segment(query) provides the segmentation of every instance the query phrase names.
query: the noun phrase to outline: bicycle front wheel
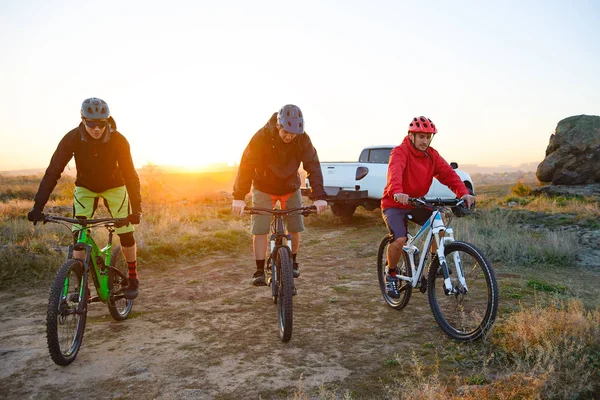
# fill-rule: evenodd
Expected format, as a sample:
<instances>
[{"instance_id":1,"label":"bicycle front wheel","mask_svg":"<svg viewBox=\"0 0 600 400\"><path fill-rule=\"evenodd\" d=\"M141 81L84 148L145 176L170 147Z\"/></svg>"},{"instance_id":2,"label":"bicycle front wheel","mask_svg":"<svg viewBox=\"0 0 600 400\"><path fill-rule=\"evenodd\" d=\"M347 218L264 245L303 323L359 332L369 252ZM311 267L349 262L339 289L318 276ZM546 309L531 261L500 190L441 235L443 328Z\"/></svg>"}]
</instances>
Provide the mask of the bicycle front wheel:
<instances>
[{"instance_id":1,"label":"bicycle front wheel","mask_svg":"<svg viewBox=\"0 0 600 400\"><path fill-rule=\"evenodd\" d=\"M388 295L386 287L386 278L388 270L387 255L387 249L390 243L390 236L386 235L382 240L380 244L377 256L377 271L380 288L383 298L389 306L397 310L404 308L409 302L412 292L412 287L410 283L404 280L399 280L399 288L400 298L393 298ZM403 255L396 270L402 275L412 277L412 271L410 267L410 262L407 254L403 250Z\"/></svg>"},{"instance_id":2,"label":"bicycle front wheel","mask_svg":"<svg viewBox=\"0 0 600 400\"><path fill-rule=\"evenodd\" d=\"M125 320L131 312L133 305L133 300L124 298L123 293L128 285L128 268L124 257L121 251L121 246L116 246L111 253L111 260L109 274L109 297L108 306L111 316L117 321Z\"/></svg>"},{"instance_id":3,"label":"bicycle front wheel","mask_svg":"<svg viewBox=\"0 0 600 400\"><path fill-rule=\"evenodd\" d=\"M65 366L73 362L81 346L86 322L87 310L87 304L84 305L82 312L78 312L80 293L81 278L83 274L83 265L79 259L69 259L59 269L51 288L47 313L47 342L50 354L54 362L59 365ZM86 290L83 295L83 301L87 301L88 293Z\"/></svg>"},{"instance_id":4,"label":"bicycle front wheel","mask_svg":"<svg viewBox=\"0 0 600 400\"><path fill-rule=\"evenodd\" d=\"M293 276L292 261L289 249L286 247L279 247L277 254L277 267L279 280L277 278L278 292L278 316L280 337L283 342L289 341L292 335L293 313L293 302L294 280Z\"/></svg>"},{"instance_id":5,"label":"bicycle front wheel","mask_svg":"<svg viewBox=\"0 0 600 400\"><path fill-rule=\"evenodd\" d=\"M455 294L446 294L443 275L439 261L436 256L430 268L428 282L429 303L436 321L447 335L458 341L471 341L481 338L491 329L497 313L499 293L494 272L490 263L479 249L466 242L455 241L445 246L445 257ZM468 291L464 290L457 277L457 266L459 262L466 282Z\"/></svg>"}]
</instances>

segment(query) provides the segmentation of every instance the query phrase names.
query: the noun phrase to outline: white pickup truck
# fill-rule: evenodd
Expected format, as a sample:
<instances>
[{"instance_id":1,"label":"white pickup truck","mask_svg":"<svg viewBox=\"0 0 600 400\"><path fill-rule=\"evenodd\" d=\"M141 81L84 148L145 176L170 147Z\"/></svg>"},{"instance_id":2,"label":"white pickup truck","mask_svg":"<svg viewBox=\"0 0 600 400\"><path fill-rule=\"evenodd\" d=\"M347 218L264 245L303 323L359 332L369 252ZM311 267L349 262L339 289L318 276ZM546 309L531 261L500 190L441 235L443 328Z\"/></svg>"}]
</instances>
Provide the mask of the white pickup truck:
<instances>
[{"instance_id":1,"label":"white pickup truck","mask_svg":"<svg viewBox=\"0 0 600 400\"><path fill-rule=\"evenodd\" d=\"M335 216L351 217L359 205L370 211L380 207L380 202L387 179L388 164L391 151L395 146L384 145L368 147L362 150L358 162L321 162L321 167L327 199ZM432 198L456 198L455 194L447 187L434 178L431 186L425 197ZM469 190L474 194L474 184L469 174L458 169L458 165L454 162L450 164ZM309 192L309 183L307 178L305 187L302 191L306 196Z\"/></svg>"}]
</instances>

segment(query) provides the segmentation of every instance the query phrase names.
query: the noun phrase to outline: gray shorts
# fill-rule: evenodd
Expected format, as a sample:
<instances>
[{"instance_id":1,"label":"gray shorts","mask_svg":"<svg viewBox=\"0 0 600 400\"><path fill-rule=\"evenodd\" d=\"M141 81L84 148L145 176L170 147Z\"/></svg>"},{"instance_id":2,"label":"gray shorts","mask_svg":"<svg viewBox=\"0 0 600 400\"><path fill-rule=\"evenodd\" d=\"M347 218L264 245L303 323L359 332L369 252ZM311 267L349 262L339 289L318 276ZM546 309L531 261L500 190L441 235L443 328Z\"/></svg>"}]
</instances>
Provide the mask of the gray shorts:
<instances>
[{"instance_id":1,"label":"gray shorts","mask_svg":"<svg viewBox=\"0 0 600 400\"><path fill-rule=\"evenodd\" d=\"M423 208L413 208L409 209L401 208L387 208L382 211L382 215L393 241L401 237L407 237L407 229L408 215L411 215L411 221L420 225L423 225L431 215L433 211Z\"/></svg>"},{"instance_id":2,"label":"gray shorts","mask_svg":"<svg viewBox=\"0 0 600 400\"><path fill-rule=\"evenodd\" d=\"M302 207L302 198L300 190L284 195L270 195L253 188L252 191L252 202L254 207L267 208L272 209L279 200L281 209L286 209ZM269 234L270 230L271 215L263 215L253 214L251 222L251 233L255 235ZM304 231L303 215L293 215L284 217L284 222L288 232L296 233Z\"/></svg>"}]
</instances>

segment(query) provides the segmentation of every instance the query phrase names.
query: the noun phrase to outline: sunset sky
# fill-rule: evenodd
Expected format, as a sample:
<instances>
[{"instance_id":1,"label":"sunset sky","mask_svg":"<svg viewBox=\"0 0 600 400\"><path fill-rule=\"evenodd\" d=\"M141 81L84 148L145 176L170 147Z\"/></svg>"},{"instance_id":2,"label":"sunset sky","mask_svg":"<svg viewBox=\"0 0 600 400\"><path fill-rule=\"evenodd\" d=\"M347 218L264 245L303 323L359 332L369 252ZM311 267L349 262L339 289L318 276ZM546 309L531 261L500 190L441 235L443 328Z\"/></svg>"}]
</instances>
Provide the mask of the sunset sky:
<instances>
[{"instance_id":1,"label":"sunset sky","mask_svg":"<svg viewBox=\"0 0 600 400\"><path fill-rule=\"evenodd\" d=\"M440 130L432 145L449 161L485 166L514 165L542 160L548 141L559 120L576 114L600 115L600 1L408 1L396 0L342 1L314 0L292 1L101 1L0 0L0 171L46 167L61 137L78 124L81 100L94 96L107 100L120 131L129 139L135 164L169 164L195 168L214 162L237 162L250 138L282 104L296 103L305 113L306 127L322 161L356 160L361 148L371 145L400 143L413 116L424 115L433 120Z\"/></svg>"}]
</instances>

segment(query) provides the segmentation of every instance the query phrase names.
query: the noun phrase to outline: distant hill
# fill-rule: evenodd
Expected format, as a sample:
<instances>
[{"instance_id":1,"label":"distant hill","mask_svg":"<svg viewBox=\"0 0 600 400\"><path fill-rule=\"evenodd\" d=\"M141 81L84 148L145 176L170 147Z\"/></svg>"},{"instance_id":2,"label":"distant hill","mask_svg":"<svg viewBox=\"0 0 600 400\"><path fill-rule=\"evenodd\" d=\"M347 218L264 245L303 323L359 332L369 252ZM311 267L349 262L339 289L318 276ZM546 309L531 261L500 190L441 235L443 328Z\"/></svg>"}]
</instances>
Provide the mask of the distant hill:
<instances>
[{"instance_id":1,"label":"distant hill","mask_svg":"<svg viewBox=\"0 0 600 400\"><path fill-rule=\"evenodd\" d=\"M28 176L37 175L42 176L45 172L46 168L37 168L35 169L24 169L18 170L0 171L0 175L5 176ZM64 171L62 175L75 176L76 174L75 167L67 166Z\"/></svg>"},{"instance_id":2,"label":"distant hill","mask_svg":"<svg viewBox=\"0 0 600 400\"><path fill-rule=\"evenodd\" d=\"M46 171L43 169L23 169L21 170L0 171L0 175L7 176L21 176L40 175L42 174Z\"/></svg>"},{"instance_id":3,"label":"distant hill","mask_svg":"<svg viewBox=\"0 0 600 400\"><path fill-rule=\"evenodd\" d=\"M528 163L524 163L517 166L501 165L490 167L468 164L459 164L459 168L471 174L492 174L496 173L523 172L535 172L540 162L532 162Z\"/></svg>"}]
</instances>

